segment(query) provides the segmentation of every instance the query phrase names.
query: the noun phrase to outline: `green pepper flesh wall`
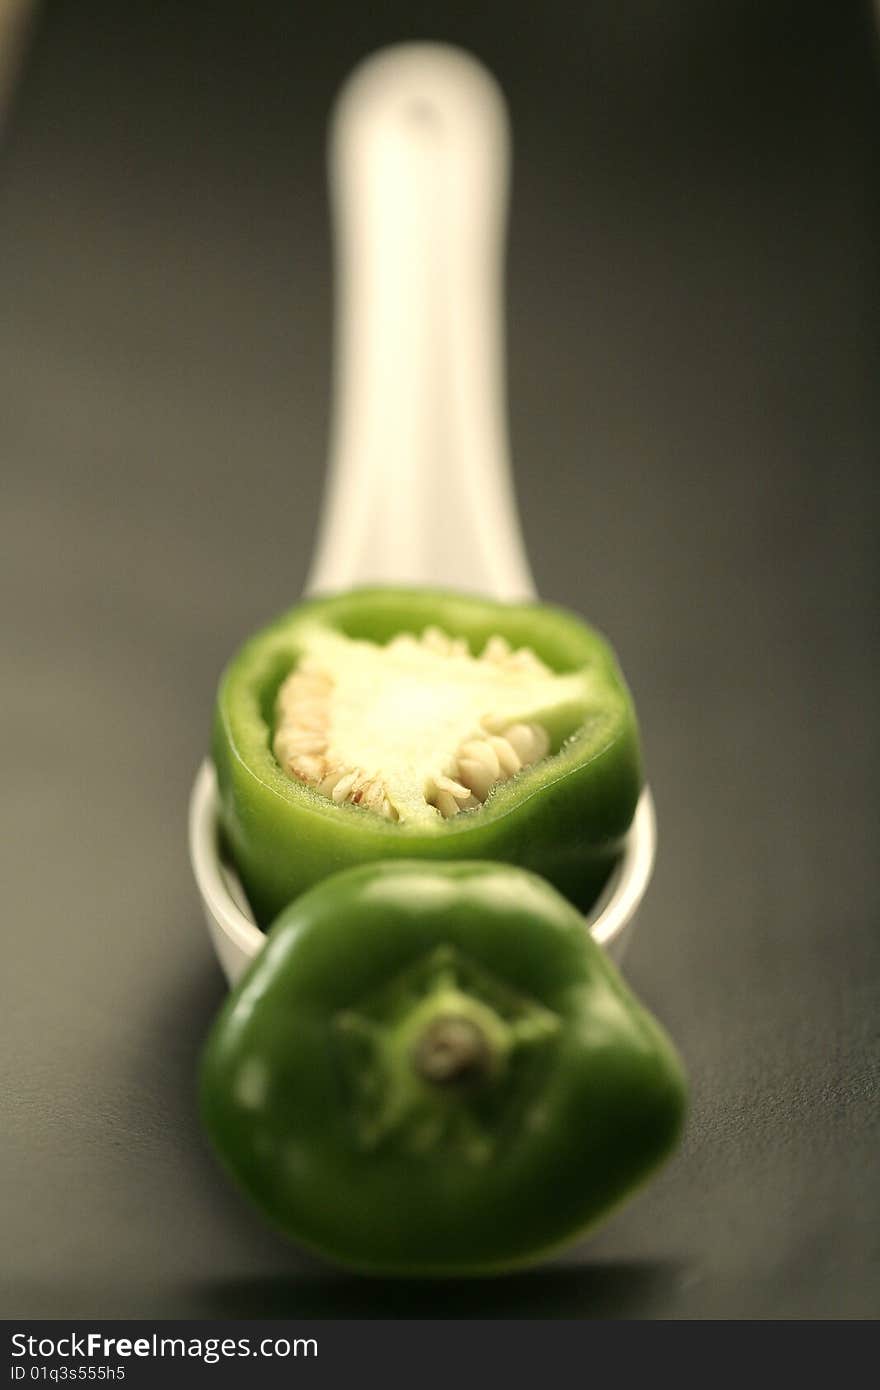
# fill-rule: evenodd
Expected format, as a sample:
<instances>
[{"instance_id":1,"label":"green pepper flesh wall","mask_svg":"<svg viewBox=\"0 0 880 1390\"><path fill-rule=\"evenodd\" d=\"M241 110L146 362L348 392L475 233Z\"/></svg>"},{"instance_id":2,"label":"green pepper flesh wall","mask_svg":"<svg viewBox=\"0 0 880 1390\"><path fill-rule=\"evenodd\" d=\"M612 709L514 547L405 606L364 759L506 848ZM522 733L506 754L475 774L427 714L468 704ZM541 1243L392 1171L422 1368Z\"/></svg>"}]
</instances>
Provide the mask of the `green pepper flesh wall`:
<instances>
[{"instance_id":1,"label":"green pepper flesh wall","mask_svg":"<svg viewBox=\"0 0 880 1390\"><path fill-rule=\"evenodd\" d=\"M199 1077L205 1129L227 1169L278 1229L321 1254L359 1269L408 1274L490 1273L524 1264L576 1238L638 1186L675 1145L685 1110L685 1080L673 1046L586 931L580 914L546 882L517 868L487 863L450 864L395 860L338 873L288 907L269 932L266 947L224 1005L206 1044Z\"/></svg>"},{"instance_id":2,"label":"green pepper flesh wall","mask_svg":"<svg viewBox=\"0 0 880 1390\"><path fill-rule=\"evenodd\" d=\"M613 654L602 637L570 613L540 604L507 604L454 593L370 588L301 604L247 642L224 673L217 699L213 751L220 792L222 832L258 921L264 927L298 894L340 868L388 857L488 858L522 865L546 876L582 909L590 907L618 856L642 786L639 743L633 705Z\"/></svg>"}]
</instances>

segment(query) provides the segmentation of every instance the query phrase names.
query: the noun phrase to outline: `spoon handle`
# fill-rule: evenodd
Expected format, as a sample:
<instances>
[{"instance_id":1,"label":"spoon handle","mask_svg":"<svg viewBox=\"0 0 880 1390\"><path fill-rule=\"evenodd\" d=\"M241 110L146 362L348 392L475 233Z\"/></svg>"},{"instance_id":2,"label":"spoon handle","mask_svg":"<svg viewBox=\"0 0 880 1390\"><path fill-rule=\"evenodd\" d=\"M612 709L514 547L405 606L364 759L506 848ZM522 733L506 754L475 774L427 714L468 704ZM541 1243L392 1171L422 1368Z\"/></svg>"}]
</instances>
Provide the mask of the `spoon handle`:
<instances>
[{"instance_id":1,"label":"spoon handle","mask_svg":"<svg viewBox=\"0 0 880 1390\"><path fill-rule=\"evenodd\" d=\"M519 527L509 467L503 366L502 263L509 162L509 136L503 100L493 79L475 60L457 49L437 44L412 44L386 49L360 66L342 91L330 132L330 179L336 237L337 292L334 405L327 487L317 547L307 590L322 593L366 583L425 584L477 591L505 600L533 597L534 589Z\"/></svg>"}]
</instances>

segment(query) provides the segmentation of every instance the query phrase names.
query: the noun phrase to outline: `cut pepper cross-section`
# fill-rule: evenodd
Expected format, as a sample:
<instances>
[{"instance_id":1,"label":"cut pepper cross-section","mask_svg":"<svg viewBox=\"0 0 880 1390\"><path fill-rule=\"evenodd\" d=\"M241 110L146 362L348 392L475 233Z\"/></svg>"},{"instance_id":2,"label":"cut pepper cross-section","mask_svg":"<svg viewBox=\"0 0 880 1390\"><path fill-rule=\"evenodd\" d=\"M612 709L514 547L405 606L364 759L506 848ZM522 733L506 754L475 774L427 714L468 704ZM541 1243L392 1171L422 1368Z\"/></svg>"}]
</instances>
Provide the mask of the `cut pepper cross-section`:
<instances>
[{"instance_id":1,"label":"cut pepper cross-section","mask_svg":"<svg viewBox=\"0 0 880 1390\"><path fill-rule=\"evenodd\" d=\"M220 682L212 747L220 797L222 840L260 925L266 925L297 895L342 867L402 856L505 861L538 871L584 910L595 900L619 856L642 786L638 733L632 702L613 653L599 633L563 610L537 604L512 604L425 589L373 588L305 601L251 638L236 654Z\"/></svg>"},{"instance_id":2,"label":"cut pepper cross-section","mask_svg":"<svg viewBox=\"0 0 880 1390\"><path fill-rule=\"evenodd\" d=\"M578 682L553 673L527 646L514 650L504 637L494 634L475 658L463 639L450 637L436 626L427 626L419 637L403 632L384 645L331 633L318 633L278 692L273 748L281 768L337 803L350 802L397 822L451 816L481 807L493 787L547 756L552 738L535 713L572 702Z\"/></svg>"}]
</instances>

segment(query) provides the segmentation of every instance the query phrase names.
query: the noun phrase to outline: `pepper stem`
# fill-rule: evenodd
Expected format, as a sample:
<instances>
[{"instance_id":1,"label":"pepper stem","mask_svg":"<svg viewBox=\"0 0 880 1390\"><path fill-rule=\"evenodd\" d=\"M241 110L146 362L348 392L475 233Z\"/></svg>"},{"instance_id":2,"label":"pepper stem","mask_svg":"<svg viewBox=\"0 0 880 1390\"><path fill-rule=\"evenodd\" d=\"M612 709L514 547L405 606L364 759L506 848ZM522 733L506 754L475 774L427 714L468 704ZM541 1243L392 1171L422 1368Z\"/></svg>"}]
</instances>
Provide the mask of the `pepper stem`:
<instances>
[{"instance_id":1,"label":"pepper stem","mask_svg":"<svg viewBox=\"0 0 880 1390\"><path fill-rule=\"evenodd\" d=\"M473 1020L463 1015L450 1013L435 1017L425 1028L412 1046L411 1059L417 1075L424 1081L441 1086L469 1083L484 1079L494 1068L495 1056L486 1032Z\"/></svg>"}]
</instances>

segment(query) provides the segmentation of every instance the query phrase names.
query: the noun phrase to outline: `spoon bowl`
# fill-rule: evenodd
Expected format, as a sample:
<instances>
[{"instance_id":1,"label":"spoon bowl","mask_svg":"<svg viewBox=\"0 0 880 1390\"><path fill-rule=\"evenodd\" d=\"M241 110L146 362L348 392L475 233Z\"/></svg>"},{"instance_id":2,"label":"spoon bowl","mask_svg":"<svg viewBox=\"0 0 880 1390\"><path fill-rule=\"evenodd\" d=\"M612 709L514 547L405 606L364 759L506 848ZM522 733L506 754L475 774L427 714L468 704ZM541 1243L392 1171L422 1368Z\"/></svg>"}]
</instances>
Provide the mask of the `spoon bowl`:
<instances>
[{"instance_id":1,"label":"spoon bowl","mask_svg":"<svg viewBox=\"0 0 880 1390\"><path fill-rule=\"evenodd\" d=\"M265 933L257 926L234 868L222 855L219 828L219 802L213 765L206 759L197 774L191 798L189 816L190 855L206 922L216 954L230 986L234 985L265 943ZM584 923L594 938L620 964L653 869L656 845L656 821L650 789L643 790L622 854L604 889Z\"/></svg>"}]
</instances>

